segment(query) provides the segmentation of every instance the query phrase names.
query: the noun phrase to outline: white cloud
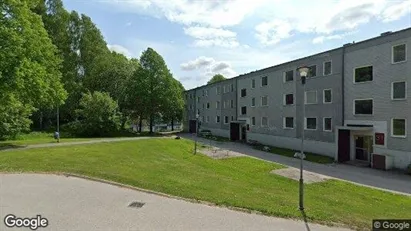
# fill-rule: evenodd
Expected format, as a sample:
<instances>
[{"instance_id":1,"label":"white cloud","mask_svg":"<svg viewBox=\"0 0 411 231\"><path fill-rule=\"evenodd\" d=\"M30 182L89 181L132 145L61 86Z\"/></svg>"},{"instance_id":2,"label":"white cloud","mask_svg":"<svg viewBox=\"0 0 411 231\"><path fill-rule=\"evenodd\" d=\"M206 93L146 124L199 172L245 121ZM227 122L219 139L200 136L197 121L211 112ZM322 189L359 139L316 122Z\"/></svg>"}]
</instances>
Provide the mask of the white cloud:
<instances>
[{"instance_id":1,"label":"white cloud","mask_svg":"<svg viewBox=\"0 0 411 231\"><path fill-rule=\"evenodd\" d=\"M214 63L215 63L215 61L214 59L209 57L202 56L195 59L196 60L189 61L180 65L181 69L185 71L189 71L193 70L198 69L209 66Z\"/></svg>"},{"instance_id":2,"label":"white cloud","mask_svg":"<svg viewBox=\"0 0 411 231\"><path fill-rule=\"evenodd\" d=\"M255 27L256 33L257 31L256 38L264 45L272 45L276 44L282 40L291 36L292 27L291 26L288 22L276 19L269 22L264 22L260 24Z\"/></svg>"},{"instance_id":3,"label":"white cloud","mask_svg":"<svg viewBox=\"0 0 411 231\"><path fill-rule=\"evenodd\" d=\"M106 46L110 49L108 50L114 51L118 53L122 54L129 58L132 57L132 53L126 48L120 45L114 44L109 44Z\"/></svg>"},{"instance_id":4,"label":"white cloud","mask_svg":"<svg viewBox=\"0 0 411 231\"><path fill-rule=\"evenodd\" d=\"M222 47L231 48L239 46L239 44L236 38L237 34L234 32L226 29L207 27L196 26L192 27L184 28L184 33L196 39L193 44L194 46L199 47L203 47L218 46Z\"/></svg>"},{"instance_id":5,"label":"white cloud","mask_svg":"<svg viewBox=\"0 0 411 231\"><path fill-rule=\"evenodd\" d=\"M397 20L402 17L405 16L409 16L407 17L411 18L411 0L407 0L409 1L405 1L401 2L398 4L393 5L385 9L382 14L382 18L384 22L389 22Z\"/></svg>"},{"instance_id":6,"label":"white cloud","mask_svg":"<svg viewBox=\"0 0 411 231\"><path fill-rule=\"evenodd\" d=\"M337 34L325 36L319 36L313 39L312 43L315 44L321 44L325 42L327 40L333 40L342 39L347 36L351 35L358 32L359 31L354 31L345 33L339 34Z\"/></svg>"}]
</instances>

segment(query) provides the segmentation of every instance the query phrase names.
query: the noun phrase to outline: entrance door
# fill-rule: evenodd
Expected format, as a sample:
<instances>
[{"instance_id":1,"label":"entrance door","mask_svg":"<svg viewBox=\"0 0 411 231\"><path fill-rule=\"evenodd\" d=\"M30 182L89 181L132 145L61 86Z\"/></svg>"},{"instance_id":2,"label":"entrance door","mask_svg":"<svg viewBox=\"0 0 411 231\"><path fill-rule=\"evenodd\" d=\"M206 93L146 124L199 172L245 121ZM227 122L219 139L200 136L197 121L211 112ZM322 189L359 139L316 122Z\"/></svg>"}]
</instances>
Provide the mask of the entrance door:
<instances>
[{"instance_id":1,"label":"entrance door","mask_svg":"<svg viewBox=\"0 0 411 231\"><path fill-rule=\"evenodd\" d=\"M354 136L355 144L355 155L357 160L365 161L369 162L370 160L371 153L373 152L373 137L371 136Z\"/></svg>"},{"instance_id":2,"label":"entrance door","mask_svg":"<svg viewBox=\"0 0 411 231\"><path fill-rule=\"evenodd\" d=\"M350 131L348 130L339 130L338 137L338 162L346 162L350 160Z\"/></svg>"},{"instance_id":3,"label":"entrance door","mask_svg":"<svg viewBox=\"0 0 411 231\"><path fill-rule=\"evenodd\" d=\"M196 133L196 120L190 120L189 123L189 133Z\"/></svg>"},{"instance_id":4,"label":"entrance door","mask_svg":"<svg viewBox=\"0 0 411 231\"><path fill-rule=\"evenodd\" d=\"M240 133L239 135L240 127L239 123L230 123L230 139L233 141L239 140L240 138Z\"/></svg>"}]
</instances>

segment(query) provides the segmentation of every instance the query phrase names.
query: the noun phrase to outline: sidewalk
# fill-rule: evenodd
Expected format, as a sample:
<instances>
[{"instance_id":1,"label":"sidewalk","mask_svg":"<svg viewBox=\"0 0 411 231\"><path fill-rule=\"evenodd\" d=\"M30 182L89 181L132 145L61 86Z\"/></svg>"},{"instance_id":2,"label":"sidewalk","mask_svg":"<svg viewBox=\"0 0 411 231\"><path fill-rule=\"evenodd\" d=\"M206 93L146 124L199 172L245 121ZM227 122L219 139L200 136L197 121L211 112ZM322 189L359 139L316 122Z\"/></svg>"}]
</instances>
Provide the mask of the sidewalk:
<instances>
[{"instance_id":1,"label":"sidewalk","mask_svg":"<svg viewBox=\"0 0 411 231\"><path fill-rule=\"evenodd\" d=\"M364 168L341 164L320 164L308 161L304 161L304 170L336 178L369 187L381 189L382 190L411 196L411 176L401 174L394 172L387 172L370 168ZM299 159L287 157L257 150L247 145L241 143L227 142L221 142L211 141L207 139L198 138L198 141L205 144L241 153L249 156L268 161L274 162L291 167L299 168L300 164ZM190 134L180 134L181 137L188 139L194 140L195 136Z\"/></svg>"}]
</instances>

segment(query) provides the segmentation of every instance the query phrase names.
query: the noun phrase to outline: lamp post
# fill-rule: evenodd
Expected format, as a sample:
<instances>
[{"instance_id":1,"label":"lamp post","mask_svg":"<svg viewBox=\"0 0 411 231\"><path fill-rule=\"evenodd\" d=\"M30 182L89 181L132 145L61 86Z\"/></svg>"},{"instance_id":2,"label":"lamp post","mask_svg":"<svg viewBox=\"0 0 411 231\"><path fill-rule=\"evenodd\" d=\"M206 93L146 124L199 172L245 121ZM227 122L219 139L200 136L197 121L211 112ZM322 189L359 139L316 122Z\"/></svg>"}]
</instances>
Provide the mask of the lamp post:
<instances>
[{"instance_id":1,"label":"lamp post","mask_svg":"<svg viewBox=\"0 0 411 231\"><path fill-rule=\"evenodd\" d=\"M195 143L194 154L198 153L197 152L197 147L198 131L198 123L199 115L197 112L196 117L196 122L195 137Z\"/></svg>"},{"instance_id":2,"label":"lamp post","mask_svg":"<svg viewBox=\"0 0 411 231\"><path fill-rule=\"evenodd\" d=\"M306 80L309 70L310 69L306 66L302 66L297 69L301 78L301 82L303 87L303 96L304 94L303 101L303 109L302 116L303 118L301 140L300 164L300 171L299 190L299 208L302 212L304 209L304 190L303 169L304 149L304 143L305 135L304 131L305 127L305 88Z\"/></svg>"}]
</instances>

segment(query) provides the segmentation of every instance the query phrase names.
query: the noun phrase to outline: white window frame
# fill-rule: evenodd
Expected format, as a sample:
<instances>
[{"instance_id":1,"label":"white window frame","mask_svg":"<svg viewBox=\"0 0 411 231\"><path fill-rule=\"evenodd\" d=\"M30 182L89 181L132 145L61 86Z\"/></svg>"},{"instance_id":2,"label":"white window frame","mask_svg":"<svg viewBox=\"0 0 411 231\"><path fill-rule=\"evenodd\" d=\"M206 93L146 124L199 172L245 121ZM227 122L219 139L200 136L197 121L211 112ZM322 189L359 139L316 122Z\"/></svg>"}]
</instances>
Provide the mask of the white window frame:
<instances>
[{"instance_id":1,"label":"white window frame","mask_svg":"<svg viewBox=\"0 0 411 231\"><path fill-rule=\"evenodd\" d=\"M201 102L200 101L200 97L198 95L197 99L197 103Z\"/></svg>"},{"instance_id":2,"label":"white window frame","mask_svg":"<svg viewBox=\"0 0 411 231\"><path fill-rule=\"evenodd\" d=\"M266 94L265 96L261 96L261 107L268 107L269 102L268 101L268 97ZM263 105L263 98L266 97L267 99L267 104L265 105Z\"/></svg>"},{"instance_id":3,"label":"white window frame","mask_svg":"<svg viewBox=\"0 0 411 231\"><path fill-rule=\"evenodd\" d=\"M391 121L391 130L390 128L391 132L389 133L391 133L391 137L398 138L406 138L407 136L407 120L406 118L392 118ZM393 124L394 126L394 121L395 119L398 120L405 120L405 134L404 136L398 135L394 135L394 128Z\"/></svg>"},{"instance_id":4,"label":"white window frame","mask_svg":"<svg viewBox=\"0 0 411 231\"><path fill-rule=\"evenodd\" d=\"M240 90L240 98L243 98L247 96L247 90L248 89L244 88ZM242 96L242 91L245 90L245 96Z\"/></svg>"},{"instance_id":5,"label":"white window frame","mask_svg":"<svg viewBox=\"0 0 411 231\"><path fill-rule=\"evenodd\" d=\"M206 123L209 123L209 116L206 116Z\"/></svg>"},{"instance_id":6,"label":"white window frame","mask_svg":"<svg viewBox=\"0 0 411 231\"><path fill-rule=\"evenodd\" d=\"M256 97L251 98L251 107L256 107L256 103L255 98ZM254 101L254 106L253 103L253 99Z\"/></svg>"},{"instance_id":7,"label":"white window frame","mask_svg":"<svg viewBox=\"0 0 411 231\"><path fill-rule=\"evenodd\" d=\"M205 90L205 96L208 97L208 90L209 89Z\"/></svg>"},{"instance_id":8,"label":"white window frame","mask_svg":"<svg viewBox=\"0 0 411 231\"><path fill-rule=\"evenodd\" d=\"M231 116L231 121L234 121L234 116Z\"/></svg>"},{"instance_id":9,"label":"white window frame","mask_svg":"<svg viewBox=\"0 0 411 231\"><path fill-rule=\"evenodd\" d=\"M220 101L216 101L216 109L220 109L218 107L218 105L221 104ZM220 106L221 106L222 105L220 105Z\"/></svg>"},{"instance_id":10,"label":"white window frame","mask_svg":"<svg viewBox=\"0 0 411 231\"><path fill-rule=\"evenodd\" d=\"M263 87L267 87L269 85L268 82L268 76L262 76L261 79L261 85L259 86ZM267 85L263 85L263 78L267 78Z\"/></svg>"},{"instance_id":11,"label":"white window frame","mask_svg":"<svg viewBox=\"0 0 411 231\"><path fill-rule=\"evenodd\" d=\"M251 89L254 89L256 85L255 82L255 78L253 79L251 79ZM254 85L253 87L253 83L254 81Z\"/></svg>"},{"instance_id":12,"label":"white window frame","mask_svg":"<svg viewBox=\"0 0 411 231\"><path fill-rule=\"evenodd\" d=\"M283 97L283 105L286 106L291 106L295 104L295 100L294 93L287 93L289 94L284 94ZM293 95L293 104L287 104L286 101L286 96L288 95Z\"/></svg>"},{"instance_id":13,"label":"white window frame","mask_svg":"<svg viewBox=\"0 0 411 231\"><path fill-rule=\"evenodd\" d=\"M226 86L224 84L223 89L223 93L226 93Z\"/></svg>"},{"instance_id":14,"label":"white window frame","mask_svg":"<svg viewBox=\"0 0 411 231\"><path fill-rule=\"evenodd\" d=\"M307 130L314 131L318 130L318 118L316 117L305 117L304 122L304 129ZM307 125L307 119L309 118L315 118L316 120L316 128L314 129L308 129L307 127L308 123Z\"/></svg>"},{"instance_id":15,"label":"white window frame","mask_svg":"<svg viewBox=\"0 0 411 231\"><path fill-rule=\"evenodd\" d=\"M233 92L234 92L234 85L232 84L230 84L230 91Z\"/></svg>"},{"instance_id":16,"label":"white window frame","mask_svg":"<svg viewBox=\"0 0 411 231\"><path fill-rule=\"evenodd\" d=\"M373 98L361 98L359 99L354 99L353 102L353 115L356 116L373 116L374 114L374 102ZM367 100L372 100L373 106L372 110L372 114L355 114L355 102L358 101L364 101Z\"/></svg>"},{"instance_id":17,"label":"white window frame","mask_svg":"<svg viewBox=\"0 0 411 231\"><path fill-rule=\"evenodd\" d=\"M240 115L247 115L247 113L243 114L242 113L242 108L245 107L246 107L246 113L247 111L247 106L245 105L241 107L240 108Z\"/></svg>"},{"instance_id":18,"label":"white window frame","mask_svg":"<svg viewBox=\"0 0 411 231\"><path fill-rule=\"evenodd\" d=\"M315 63L315 65L310 65L307 67L311 68L313 66L317 67L316 68L316 75L315 76L311 76L309 77L307 74L307 78L313 78L319 77L318 72L318 67Z\"/></svg>"},{"instance_id":19,"label":"white window frame","mask_svg":"<svg viewBox=\"0 0 411 231\"><path fill-rule=\"evenodd\" d=\"M374 69L375 71L374 65L366 65L364 66L355 67L353 70L353 84L361 84L370 83L374 81ZM371 66L372 68L372 77L373 79L369 81L361 82L356 82L355 79L355 73L356 69L358 69L366 67L370 67Z\"/></svg>"},{"instance_id":20,"label":"white window frame","mask_svg":"<svg viewBox=\"0 0 411 231\"><path fill-rule=\"evenodd\" d=\"M402 44L397 44L392 46L391 51L392 51L391 54L392 54L391 57L392 57L391 62L392 64L396 64L403 63L407 61L407 44L405 43L400 43ZM402 46L400 45L405 45L405 59L404 61L394 62L394 47L398 46Z\"/></svg>"},{"instance_id":21,"label":"white window frame","mask_svg":"<svg viewBox=\"0 0 411 231\"><path fill-rule=\"evenodd\" d=\"M223 101L223 109L226 109L226 101Z\"/></svg>"},{"instance_id":22,"label":"white window frame","mask_svg":"<svg viewBox=\"0 0 411 231\"><path fill-rule=\"evenodd\" d=\"M323 76L327 76L332 75L333 71L332 70L332 60L327 61L323 62ZM325 63L326 63L329 62L331 63L331 70L330 74L325 74Z\"/></svg>"},{"instance_id":23,"label":"white window frame","mask_svg":"<svg viewBox=\"0 0 411 231\"><path fill-rule=\"evenodd\" d=\"M206 109L210 109L210 102L207 102L206 105Z\"/></svg>"},{"instance_id":24,"label":"white window frame","mask_svg":"<svg viewBox=\"0 0 411 231\"><path fill-rule=\"evenodd\" d=\"M332 104L333 100L333 93L332 89L325 89L323 91L323 104ZM329 91L328 90L331 92L331 101L330 102L326 102L325 99L325 91Z\"/></svg>"},{"instance_id":25,"label":"white window frame","mask_svg":"<svg viewBox=\"0 0 411 231\"><path fill-rule=\"evenodd\" d=\"M326 132L332 132L333 128L332 130L333 125L332 127L333 124L333 120L332 117L324 117L323 120L323 131ZM325 120L327 119L331 119L331 129L330 130L326 130L325 125Z\"/></svg>"},{"instance_id":26,"label":"white window frame","mask_svg":"<svg viewBox=\"0 0 411 231\"><path fill-rule=\"evenodd\" d=\"M217 115L215 118L216 123L220 123L221 122L221 118L218 117L221 117ZM217 120L220 119L220 121Z\"/></svg>"},{"instance_id":27,"label":"white window frame","mask_svg":"<svg viewBox=\"0 0 411 231\"><path fill-rule=\"evenodd\" d=\"M230 108L234 108L234 100L230 100Z\"/></svg>"},{"instance_id":28,"label":"white window frame","mask_svg":"<svg viewBox=\"0 0 411 231\"><path fill-rule=\"evenodd\" d=\"M294 70L287 70L289 71L284 71L283 74L283 83L289 83L294 82L295 78L294 74ZM290 71L293 71L293 80L289 81L286 81L286 73Z\"/></svg>"},{"instance_id":29,"label":"white window frame","mask_svg":"<svg viewBox=\"0 0 411 231\"><path fill-rule=\"evenodd\" d=\"M229 123L229 117L228 116L224 116L224 122L223 122L224 124L228 124ZM227 120L226 119L227 118ZM226 122L226 121L228 121Z\"/></svg>"},{"instance_id":30,"label":"white window frame","mask_svg":"<svg viewBox=\"0 0 411 231\"><path fill-rule=\"evenodd\" d=\"M261 124L260 122L261 126L262 127L269 127L269 118L266 116L262 116L261 119ZM263 125L262 121L263 123L263 118L267 118L267 125Z\"/></svg>"},{"instance_id":31,"label":"white window frame","mask_svg":"<svg viewBox=\"0 0 411 231\"><path fill-rule=\"evenodd\" d=\"M289 129L290 130L295 129L295 118L293 117L283 117L283 129ZM286 118L293 118L293 127L291 128L292 127L287 127L286 124Z\"/></svg>"},{"instance_id":32,"label":"white window frame","mask_svg":"<svg viewBox=\"0 0 411 231\"><path fill-rule=\"evenodd\" d=\"M317 90L313 90L309 91L305 91L304 103L307 105L319 104L318 103L318 95ZM316 96L316 100L315 103L307 103L307 93L310 92L315 92Z\"/></svg>"},{"instance_id":33,"label":"white window frame","mask_svg":"<svg viewBox=\"0 0 411 231\"><path fill-rule=\"evenodd\" d=\"M403 80L405 81L395 81L391 83L391 100L396 101L402 101L407 99L407 81ZM404 82L405 84L405 98L401 98L397 99L394 98L394 84L397 83L401 83Z\"/></svg>"},{"instance_id":34,"label":"white window frame","mask_svg":"<svg viewBox=\"0 0 411 231\"><path fill-rule=\"evenodd\" d=\"M251 117L251 126L256 126L256 117L253 117ZM253 120L253 118L254 118L254 121ZM253 122L254 122L254 125L253 123Z\"/></svg>"}]
</instances>

